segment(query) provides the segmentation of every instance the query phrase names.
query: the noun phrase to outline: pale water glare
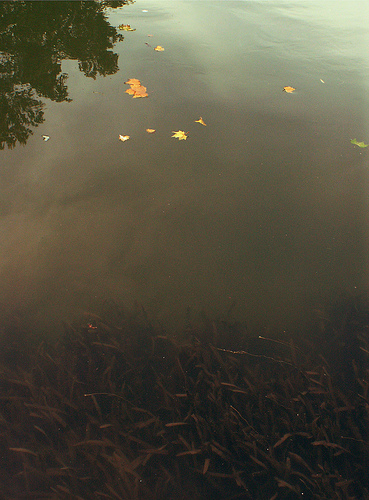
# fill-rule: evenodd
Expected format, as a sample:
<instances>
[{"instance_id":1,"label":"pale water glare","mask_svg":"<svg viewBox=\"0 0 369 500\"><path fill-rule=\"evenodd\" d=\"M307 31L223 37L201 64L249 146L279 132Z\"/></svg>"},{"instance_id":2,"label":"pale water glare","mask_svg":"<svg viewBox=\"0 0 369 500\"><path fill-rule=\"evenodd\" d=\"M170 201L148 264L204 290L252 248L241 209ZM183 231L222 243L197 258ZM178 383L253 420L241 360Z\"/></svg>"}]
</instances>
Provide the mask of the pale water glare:
<instances>
[{"instance_id":1,"label":"pale water glare","mask_svg":"<svg viewBox=\"0 0 369 500\"><path fill-rule=\"evenodd\" d=\"M88 77L80 70L78 58L62 59L61 67L70 101L58 102L44 96L44 120L23 145L1 151L0 214L0 300L2 315L30 319L45 327L57 328L62 319L70 320L84 311L97 311L106 298L130 307L136 300L164 325L172 328L185 317L187 307L216 317L232 309L235 318L247 321L251 327L303 329L314 309L337 298L341 292L356 293L367 288L368 220L368 149L351 144L351 138L369 144L368 109L369 5L364 1L215 1L139 0L132 4L106 10L106 21L125 37L108 50L116 54L119 71ZM134 99L125 92L128 78L138 78L147 89L149 98ZM170 136L179 129L189 133L187 141L178 141ZM117 27L129 23L136 31L122 32ZM285 85L296 89L292 94L282 92ZM125 143L118 140L119 134L131 136ZM163 53L152 50L157 44L165 47ZM202 115L207 127L195 122ZM149 136L145 128L157 129Z\"/></svg>"}]
</instances>

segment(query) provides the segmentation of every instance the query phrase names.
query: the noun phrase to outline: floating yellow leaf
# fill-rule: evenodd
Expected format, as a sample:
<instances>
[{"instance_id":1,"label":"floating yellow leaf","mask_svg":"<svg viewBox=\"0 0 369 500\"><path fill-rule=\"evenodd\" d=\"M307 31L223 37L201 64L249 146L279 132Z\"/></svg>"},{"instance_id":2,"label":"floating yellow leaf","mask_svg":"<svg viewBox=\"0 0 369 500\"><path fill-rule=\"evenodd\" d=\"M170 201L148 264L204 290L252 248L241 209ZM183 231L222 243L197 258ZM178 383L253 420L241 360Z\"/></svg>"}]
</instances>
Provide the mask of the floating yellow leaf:
<instances>
[{"instance_id":1,"label":"floating yellow leaf","mask_svg":"<svg viewBox=\"0 0 369 500\"><path fill-rule=\"evenodd\" d=\"M124 25L126 24L121 24L118 28L125 31L135 31L135 29L131 28L132 27L128 24Z\"/></svg>"},{"instance_id":2,"label":"floating yellow leaf","mask_svg":"<svg viewBox=\"0 0 369 500\"><path fill-rule=\"evenodd\" d=\"M296 89L290 86L285 86L283 89L284 91L288 93L292 93L295 89L296 91Z\"/></svg>"},{"instance_id":3,"label":"floating yellow leaf","mask_svg":"<svg viewBox=\"0 0 369 500\"><path fill-rule=\"evenodd\" d=\"M173 133L174 134L170 137L177 138L180 140L186 140L188 132L187 133L183 131L179 130L180 131L172 131Z\"/></svg>"},{"instance_id":4,"label":"floating yellow leaf","mask_svg":"<svg viewBox=\"0 0 369 500\"><path fill-rule=\"evenodd\" d=\"M141 98L146 97L148 96L147 91L146 93L147 88L143 86L135 86L131 87L131 90L134 90L133 98Z\"/></svg>"},{"instance_id":5,"label":"floating yellow leaf","mask_svg":"<svg viewBox=\"0 0 369 500\"><path fill-rule=\"evenodd\" d=\"M146 130L147 133L151 134L155 132L157 130L148 128Z\"/></svg>"},{"instance_id":6,"label":"floating yellow leaf","mask_svg":"<svg viewBox=\"0 0 369 500\"><path fill-rule=\"evenodd\" d=\"M207 126L207 125L203 120L201 116L200 117L197 121L196 119L195 122L197 122L203 125L203 126Z\"/></svg>"},{"instance_id":7,"label":"floating yellow leaf","mask_svg":"<svg viewBox=\"0 0 369 500\"><path fill-rule=\"evenodd\" d=\"M159 45L155 47L154 50L157 51L162 51L166 50L161 46Z\"/></svg>"},{"instance_id":8,"label":"floating yellow leaf","mask_svg":"<svg viewBox=\"0 0 369 500\"><path fill-rule=\"evenodd\" d=\"M127 136L119 135L119 140L123 142L127 141L130 137L131 136L125 135Z\"/></svg>"},{"instance_id":9,"label":"floating yellow leaf","mask_svg":"<svg viewBox=\"0 0 369 500\"><path fill-rule=\"evenodd\" d=\"M355 139L352 139L350 142L355 145L360 146L358 147L364 148L368 147L368 144L365 144L363 141L359 142L358 142L355 137Z\"/></svg>"},{"instance_id":10,"label":"floating yellow leaf","mask_svg":"<svg viewBox=\"0 0 369 500\"><path fill-rule=\"evenodd\" d=\"M140 80L134 78L132 79L132 78L127 81L123 83L126 83L124 84L133 85L141 85L141 84Z\"/></svg>"}]
</instances>

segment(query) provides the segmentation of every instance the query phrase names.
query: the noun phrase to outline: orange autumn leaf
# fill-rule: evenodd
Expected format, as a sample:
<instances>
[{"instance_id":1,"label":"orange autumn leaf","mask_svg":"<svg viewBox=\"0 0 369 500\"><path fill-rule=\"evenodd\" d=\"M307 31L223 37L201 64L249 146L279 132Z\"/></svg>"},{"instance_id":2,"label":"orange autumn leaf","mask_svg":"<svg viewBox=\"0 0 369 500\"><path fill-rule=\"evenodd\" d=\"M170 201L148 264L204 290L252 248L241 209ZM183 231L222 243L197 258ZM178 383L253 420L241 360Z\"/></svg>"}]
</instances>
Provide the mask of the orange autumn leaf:
<instances>
[{"instance_id":1,"label":"orange autumn leaf","mask_svg":"<svg viewBox=\"0 0 369 500\"><path fill-rule=\"evenodd\" d=\"M146 130L147 133L151 134L155 132L157 130L148 128Z\"/></svg>"},{"instance_id":2,"label":"orange autumn leaf","mask_svg":"<svg viewBox=\"0 0 369 500\"><path fill-rule=\"evenodd\" d=\"M155 47L154 50L157 51L162 51L166 50L161 46L159 45Z\"/></svg>"},{"instance_id":3,"label":"orange autumn leaf","mask_svg":"<svg viewBox=\"0 0 369 500\"><path fill-rule=\"evenodd\" d=\"M173 133L174 134L170 137L177 138L179 140L186 140L188 135L188 131L187 133L181 130L177 131L172 131Z\"/></svg>"},{"instance_id":4,"label":"orange autumn leaf","mask_svg":"<svg viewBox=\"0 0 369 500\"><path fill-rule=\"evenodd\" d=\"M126 83L124 84L133 85L141 85L141 84L140 80L134 78L132 79L132 78L127 81L123 83Z\"/></svg>"},{"instance_id":5,"label":"orange autumn leaf","mask_svg":"<svg viewBox=\"0 0 369 500\"><path fill-rule=\"evenodd\" d=\"M134 92L133 98L141 98L146 97L148 96L147 91L146 93L147 88L143 86L139 86L141 87L131 87L131 89L135 91Z\"/></svg>"},{"instance_id":6,"label":"orange autumn leaf","mask_svg":"<svg viewBox=\"0 0 369 500\"><path fill-rule=\"evenodd\" d=\"M288 93L292 93L295 89L296 91L296 89L290 86L285 86L283 89L284 91Z\"/></svg>"},{"instance_id":7,"label":"orange autumn leaf","mask_svg":"<svg viewBox=\"0 0 369 500\"><path fill-rule=\"evenodd\" d=\"M131 136L125 135L127 136L119 135L119 140L123 142L127 141L130 137Z\"/></svg>"},{"instance_id":8,"label":"orange autumn leaf","mask_svg":"<svg viewBox=\"0 0 369 500\"><path fill-rule=\"evenodd\" d=\"M196 119L195 122L197 122L203 125L203 126L207 126L207 125L203 120L201 116L200 117L197 121Z\"/></svg>"}]
</instances>

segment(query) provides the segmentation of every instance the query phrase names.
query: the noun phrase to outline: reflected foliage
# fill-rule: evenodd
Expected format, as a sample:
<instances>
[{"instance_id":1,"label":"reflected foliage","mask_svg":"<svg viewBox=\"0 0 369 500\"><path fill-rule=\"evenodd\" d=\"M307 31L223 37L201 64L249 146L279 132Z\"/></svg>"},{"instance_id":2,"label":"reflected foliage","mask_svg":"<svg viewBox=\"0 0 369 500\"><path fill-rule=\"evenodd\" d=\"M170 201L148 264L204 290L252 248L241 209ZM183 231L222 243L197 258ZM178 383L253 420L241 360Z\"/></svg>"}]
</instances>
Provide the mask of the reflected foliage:
<instances>
[{"instance_id":1,"label":"reflected foliage","mask_svg":"<svg viewBox=\"0 0 369 500\"><path fill-rule=\"evenodd\" d=\"M10 149L18 142L24 145L32 132L31 128L43 122L43 104L39 97L48 98L56 102L69 101L67 85L67 74L62 72L61 64L64 59L77 60L80 70L88 77L94 78L98 75L111 75L118 71L118 55L112 50L115 43L124 38L116 29L107 22L105 14L106 8L116 8L132 2L127 1L55 1L51 2L27 1L0 2L0 149L4 149L6 144Z\"/></svg>"}]
</instances>

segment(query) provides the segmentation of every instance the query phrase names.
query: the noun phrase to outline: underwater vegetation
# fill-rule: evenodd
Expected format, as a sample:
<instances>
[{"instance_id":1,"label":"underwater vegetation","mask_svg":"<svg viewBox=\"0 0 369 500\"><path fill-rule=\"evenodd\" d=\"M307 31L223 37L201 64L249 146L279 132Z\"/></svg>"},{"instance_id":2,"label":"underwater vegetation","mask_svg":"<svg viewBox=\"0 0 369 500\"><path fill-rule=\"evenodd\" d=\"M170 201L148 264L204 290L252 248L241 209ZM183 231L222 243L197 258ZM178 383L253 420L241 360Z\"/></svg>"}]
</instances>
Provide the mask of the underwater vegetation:
<instances>
[{"instance_id":1,"label":"underwater vegetation","mask_svg":"<svg viewBox=\"0 0 369 500\"><path fill-rule=\"evenodd\" d=\"M187 339L175 342L141 318L132 319L114 314L109 319L95 317L77 326L68 326L64 336L51 346L44 342L28 352L25 362L11 363L9 357L3 357L0 373L0 499L8 499L184 500L217 499L369 499L369 371L368 367L369 339L367 328L357 328L360 357L350 361L350 384L344 383L343 369L336 374L322 353L295 342L260 338L245 339L243 350L236 350L230 339L237 336L237 325L209 321L205 334L198 327L187 328ZM344 335L334 324L329 331L333 342L338 342L332 330Z\"/></svg>"}]
</instances>

